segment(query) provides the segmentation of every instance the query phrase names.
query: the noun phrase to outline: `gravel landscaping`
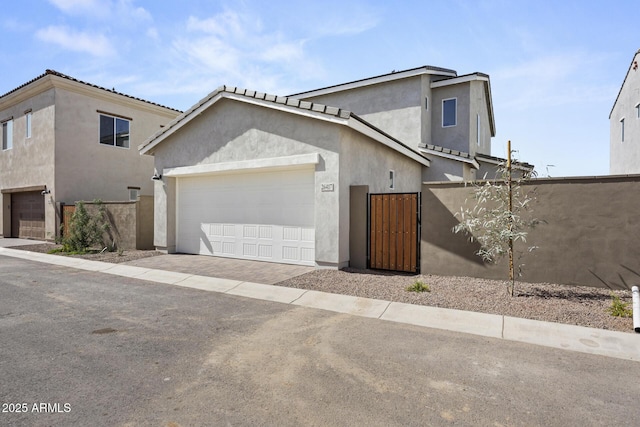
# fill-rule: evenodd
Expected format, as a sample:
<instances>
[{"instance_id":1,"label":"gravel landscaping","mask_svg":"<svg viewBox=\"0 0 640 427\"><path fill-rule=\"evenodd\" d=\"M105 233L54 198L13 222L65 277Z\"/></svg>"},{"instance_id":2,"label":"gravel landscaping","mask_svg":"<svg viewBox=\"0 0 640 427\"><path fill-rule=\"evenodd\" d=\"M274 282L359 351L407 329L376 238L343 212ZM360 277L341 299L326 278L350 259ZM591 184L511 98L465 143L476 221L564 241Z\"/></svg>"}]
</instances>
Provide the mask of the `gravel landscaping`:
<instances>
[{"instance_id":1,"label":"gravel landscaping","mask_svg":"<svg viewBox=\"0 0 640 427\"><path fill-rule=\"evenodd\" d=\"M410 275L368 270L345 269L340 271L334 270L318 270L278 283L283 286L399 302L511 316L516 317L634 333L632 319L611 316L608 311L612 301L612 294L619 296L622 302L631 304L631 292L580 286L517 283L514 297L507 295L506 282L502 281L462 277L449 277L429 275ZM126 262L160 254L158 251L135 251L105 252L101 254L73 255L82 258L115 263ZM50 244L17 247L13 249L47 252L59 246ZM422 282L431 288L428 292L410 292L405 289L418 281Z\"/></svg>"}]
</instances>

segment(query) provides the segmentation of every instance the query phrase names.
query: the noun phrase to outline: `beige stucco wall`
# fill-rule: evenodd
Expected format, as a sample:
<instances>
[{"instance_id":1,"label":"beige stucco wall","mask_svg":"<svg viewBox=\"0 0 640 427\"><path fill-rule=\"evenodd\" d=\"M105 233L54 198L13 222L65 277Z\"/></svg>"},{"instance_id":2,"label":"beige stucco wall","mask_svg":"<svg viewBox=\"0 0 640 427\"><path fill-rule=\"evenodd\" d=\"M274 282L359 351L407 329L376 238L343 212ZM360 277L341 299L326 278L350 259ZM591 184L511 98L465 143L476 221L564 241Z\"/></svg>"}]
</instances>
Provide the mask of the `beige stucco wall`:
<instances>
[{"instance_id":1,"label":"beige stucco wall","mask_svg":"<svg viewBox=\"0 0 640 427\"><path fill-rule=\"evenodd\" d=\"M13 149L0 151L0 191L15 190L26 188L47 186L49 190L55 188L54 167L54 142L55 94L52 88L25 100L20 100L4 99L0 104L0 122L13 116ZM0 195L2 206L0 213L0 231L3 236L10 236L11 230L10 205L11 201L10 194L6 193ZM51 196L45 196L46 236L52 239L55 235L56 219L56 210ZM26 138L26 123L25 112L30 110L32 115L32 138Z\"/></svg>"},{"instance_id":2,"label":"beige stucco wall","mask_svg":"<svg viewBox=\"0 0 640 427\"><path fill-rule=\"evenodd\" d=\"M319 266L345 267L349 260L349 197L351 185L367 184L372 191L386 191L389 169L397 170L396 191L419 191L422 165L343 125L227 99L223 99L169 137L154 149L157 171L162 174L167 168L288 156L315 153L320 154L320 161L315 168L315 199L316 261ZM155 245L164 250L175 251L175 187L177 178L165 177L156 184L155 205ZM333 184L333 191L322 191L323 184Z\"/></svg>"},{"instance_id":3,"label":"beige stucco wall","mask_svg":"<svg viewBox=\"0 0 640 427\"><path fill-rule=\"evenodd\" d=\"M142 103L123 102L119 97L92 97L66 89L58 88L56 92L57 113L56 118L56 201L72 204L75 200L129 200L128 187L140 187L140 195L153 195L153 184L150 178L153 173L153 158L149 156L141 156L137 149L138 145L178 114L161 114L154 108L148 108ZM132 119L130 123L130 148L123 148L99 144L99 111Z\"/></svg>"}]
</instances>

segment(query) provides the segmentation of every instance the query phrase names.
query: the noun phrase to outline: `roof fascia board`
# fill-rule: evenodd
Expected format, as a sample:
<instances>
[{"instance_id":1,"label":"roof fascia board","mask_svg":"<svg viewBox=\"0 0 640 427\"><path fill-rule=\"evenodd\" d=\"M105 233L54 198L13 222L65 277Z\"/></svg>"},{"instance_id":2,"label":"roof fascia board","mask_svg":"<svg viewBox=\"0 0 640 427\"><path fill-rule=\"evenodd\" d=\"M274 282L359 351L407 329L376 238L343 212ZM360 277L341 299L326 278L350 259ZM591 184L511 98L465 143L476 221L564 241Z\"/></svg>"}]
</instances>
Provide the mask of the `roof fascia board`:
<instances>
[{"instance_id":1,"label":"roof fascia board","mask_svg":"<svg viewBox=\"0 0 640 427\"><path fill-rule=\"evenodd\" d=\"M425 166L430 167L430 162L428 158L423 157L418 153L403 146L397 142L359 120L355 119L351 117L348 123L349 127L361 133L406 156L420 163Z\"/></svg>"},{"instance_id":2,"label":"roof fascia board","mask_svg":"<svg viewBox=\"0 0 640 427\"><path fill-rule=\"evenodd\" d=\"M233 93L223 92L222 97L239 101L255 105L269 108L281 111L331 122L345 124L346 119L324 113L314 111L284 104L276 103L258 98L248 97L244 95L240 95Z\"/></svg>"},{"instance_id":3,"label":"roof fascia board","mask_svg":"<svg viewBox=\"0 0 640 427\"><path fill-rule=\"evenodd\" d=\"M479 163L475 159L458 156L452 154L426 148L420 148L420 151L430 155L434 155L440 157L458 161L470 164L476 169L479 169L480 167Z\"/></svg>"},{"instance_id":4,"label":"roof fascia board","mask_svg":"<svg viewBox=\"0 0 640 427\"><path fill-rule=\"evenodd\" d=\"M227 162L170 168L165 169L162 174L166 177L184 177L206 175L244 171L251 171L269 169L277 169L301 167L319 164L320 158L320 153L309 153L307 154L248 160Z\"/></svg>"},{"instance_id":5,"label":"roof fascia board","mask_svg":"<svg viewBox=\"0 0 640 427\"><path fill-rule=\"evenodd\" d=\"M456 76L455 72L451 72L432 70L426 67L420 68L393 73L347 83L340 84L333 86L290 95L290 97L302 99L355 89L396 80L412 77L425 74L441 75L454 77Z\"/></svg>"},{"instance_id":6,"label":"roof fascia board","mask_svg":"<svg viewBox=\"0 0 640 427\"><path fill-rule=\"evenodd\" d=\"M473 81L484 81L488 82L490 80L485 76L477 74L470 74L463 76L457 77L436 81L431 83L430 87L433 88L443 87L452 85L465 83Z\"/></svg>"}]
</instances>

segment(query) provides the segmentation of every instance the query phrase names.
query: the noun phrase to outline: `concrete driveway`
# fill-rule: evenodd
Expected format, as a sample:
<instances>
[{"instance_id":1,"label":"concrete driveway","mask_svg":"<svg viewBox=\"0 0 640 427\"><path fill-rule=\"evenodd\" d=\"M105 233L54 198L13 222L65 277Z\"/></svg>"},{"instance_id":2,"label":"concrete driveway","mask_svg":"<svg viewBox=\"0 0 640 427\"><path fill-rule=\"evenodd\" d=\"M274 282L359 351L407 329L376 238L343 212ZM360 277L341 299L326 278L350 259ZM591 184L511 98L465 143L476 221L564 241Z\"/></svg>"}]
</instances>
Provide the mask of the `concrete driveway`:
<instances>
[{"instance_id":1,"label":"concrete driveway","mask_svg":"<svg viewBox=\"0 0 640 427\"><path fill-rule=\"evenodd\" d=\"M267 284L273 284L313 271L315 267L273 263L218 257L182 254L169 254L156 256L128 262L123 264L154 269L234 280Z\"/></svg>"},{"instance_id":2,"label":"concrete driveway","mask_svg":"<svg viewBox=\"0 0 640 427\"><path fill-rule=\"evenodd\" d=\"M47 242L36 240L27 239L13 238L0 238L0 247L3 247L7 248L12 247L32 245L44 243L48 243Z\"/></svg>"}]
</instances>

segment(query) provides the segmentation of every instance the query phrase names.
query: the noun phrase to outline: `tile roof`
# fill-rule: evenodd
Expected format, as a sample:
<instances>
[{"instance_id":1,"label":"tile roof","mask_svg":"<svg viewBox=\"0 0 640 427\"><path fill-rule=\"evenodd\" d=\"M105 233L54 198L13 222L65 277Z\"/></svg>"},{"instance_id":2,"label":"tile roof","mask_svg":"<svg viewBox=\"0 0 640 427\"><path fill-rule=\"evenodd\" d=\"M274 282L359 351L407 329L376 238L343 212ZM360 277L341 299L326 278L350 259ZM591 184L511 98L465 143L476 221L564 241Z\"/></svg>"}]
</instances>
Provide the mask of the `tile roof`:
<instances>
[{"instance_id":1,"label":"tile roof","mask_svg":"<svg viewBox=\"0 0 640 427\"><path fill-rule=\"evenodd\" d=\"M96 85L82 81L54 70L47 69L44 73L33 79L15 88L4 94L0 95L0 100L5 97L45 77L50 75L59 77L71 81L91 87L139 101L156 106L179 112L181 111L173 108L139 98L119 92L114 89L109 89Z\"/></svg>"}]
</instances>

